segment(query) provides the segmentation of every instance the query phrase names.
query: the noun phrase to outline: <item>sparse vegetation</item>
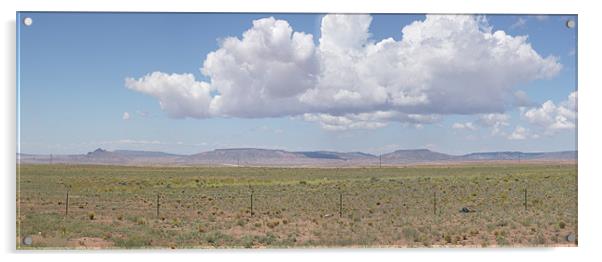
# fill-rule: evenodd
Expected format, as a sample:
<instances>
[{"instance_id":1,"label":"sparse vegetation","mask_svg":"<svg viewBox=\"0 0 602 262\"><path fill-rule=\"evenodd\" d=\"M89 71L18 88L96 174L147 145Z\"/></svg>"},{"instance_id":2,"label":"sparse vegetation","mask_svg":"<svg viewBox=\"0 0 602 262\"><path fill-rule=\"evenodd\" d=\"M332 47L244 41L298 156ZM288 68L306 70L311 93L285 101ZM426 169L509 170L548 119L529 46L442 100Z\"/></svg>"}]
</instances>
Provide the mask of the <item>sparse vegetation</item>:
<instances>
[{"instance_id":1,"label":"sparse vegetation","mask_svg":"<svg viewBox=\"0 0 602 262\"><path fill-rule=\"evenodd\" d=\"M18 181L31 181L21 184L18 195L17 244L19 249L76 247L147 248L238 247L243 248L313 246L396 246L411 247L434 246L459 246L574 245L578 241L569 242L565 236L577 233L577 174L575 164L525 164L519 165L482 164L476 165L333 169L329 168L175 167L138 167L75 165L21 165ZM22 236L33 236L32 246L20 245ZM65 216L66 191L69 187L69 213ZM528 209L524 209L524 188L528 188ZM342 194L342 217L339 217L339 193ZM437 213L433 212L434 190L437 198ZM250 207L251 187L253 191L253 216ZM159 217L156 209L158 192L160 196ZM475 212L459 212L464 206Z\"/></svg>"}]
</instances>

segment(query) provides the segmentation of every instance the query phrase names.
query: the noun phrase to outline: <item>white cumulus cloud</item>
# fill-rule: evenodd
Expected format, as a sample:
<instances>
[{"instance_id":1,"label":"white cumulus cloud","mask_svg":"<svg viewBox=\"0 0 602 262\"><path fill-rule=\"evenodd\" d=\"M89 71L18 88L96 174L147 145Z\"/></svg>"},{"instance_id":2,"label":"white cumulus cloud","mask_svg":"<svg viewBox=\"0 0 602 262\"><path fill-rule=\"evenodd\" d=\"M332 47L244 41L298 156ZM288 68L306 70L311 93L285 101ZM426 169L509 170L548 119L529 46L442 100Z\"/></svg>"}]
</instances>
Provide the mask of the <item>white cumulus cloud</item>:
<instances>
[{"instance_id":1,"label":"white cumulus cloud","mask_svg":"<svg viewBox=\"0 0 602 262\"><path fill-rule=\"evenodd\" d=\"M325 15L321 23L321 35L316 46L313 35L296 31L285 21L271 17L255 20L250 28L239 37L228 37L222 40L218 49L208 54L200 71L209 80L197 81L192 74L171 74L155 72L139 78L126 78L126 86L130 89L155 97L169 117L182 118L238 117L245 118L300 116L305 120L319 122L326 129L374 128L386 126L391 121L410 123L431 123L434 116L453 114L485 114L500 113L514 106L516 86L533 80L554 77L562 67L554 56L542 57L530 45L526 36L511 36L502 31L493 31L484 17L464 15L428 15L424 21L416 21L400 29L400 35L377 41L371 40L370 25L373 18L369 15ZM383 117L383 111L394 116Z\"/></svg>"},{"instance_id":2,"label":"white cumulus cloud","mask_svg":"<svg viewBox=\"0 0 602 262\"><path fill-rule=\"evenodd\" d=\"M401 122L407 124L413 124L415 127L420 128L422 123L433 123L439 120L441 116L434 115L405 114L393 111L379 111L375 112L369 113L346 114L338 116L329 114L319 113L315 114L311 113L302 114L305 121L318 122L323 129L335 131L357 129L374 129L387 126L389 122Z\"/></svg>"},{"instance_id":3,"label":"white cumulus cloud","mask_svg":"<svg viewBox=\"0 0 602 262\"><path fill-rule=\"evenodd\" d=\"M524 140L528 138L537 138L540 136L536 134L532 134L530 130L521 126L517 126L514 130L507 138L510 140Z\"/></svg>"},{"instance_id":4,"label":"white cumulus cloud","mask_svg":"<svg viewBox=\"0 0 602 262\"><path fill-rule=\"evenodd\" d=\"M454 123L452 126L453 129L463 129L472 130L476 130L476 126L471 122L460 123L456 122L458 123Z\"/></svg>"},{"instance_id":5,"label":"white cumulus cloud","mask_svg":"<svg viewBox=\"0 0 602 262\"><path fill-rule=\"evenodd\" d=\"M220 116L247 117L264 117L281 116L300 113L306 110L300 102L298 97L308 89L315 85L315 77L319 70L315 55L315 48L312 35L300 32L294 32L287 22L270 17L253 21L253 27L244 33L242 39L231 37L226 38L220 45L219 49L208 54L203 64L202 73L211 79L210 85L217 93L211 102L212 114Z\"/></svg>"},{"instance_id":6,"label":"white cumulus cloud","mask_svg":"<svg viewBox=\"0 0 602 262\"><path fill-rule=\"evenodd\" d=\"M510 116L506 114L497 113L494 113L490 114L486 114L480 115L480 116L477 121L478 124L482 126L491 128L491 134L494 135L504 135L503 128L510 125L509 124Z\"/></svg>"},{"instance_id":7,"label":"white cumulus cloud","mask_svg":"<svg viewBox=\"0 0 602 262\"><path fill-rule=\"evenodd\" d=\"M576 127L577 113L577 90L568 95L567 100L561 102L557 105L551 100L546 101L540 106L523 111L522 115L528 122L542 129L545 134L553 134L561 130L573 129Z\"/></svg>"},{"instance_id":8,"label":"white cumulus cloud","mask_svg":"<svg viewBox=\"0 0 602 262\"><path fill-rule=\"evenodd\" d=\"M122 116L122 120L129 120L130 118L130 114L128 112L124 112Z\"/></svg>"},{"instance_id":9,"label":"white cumulus cloud","mask_svg":"<svg viewBox=\"0 0 602 262\"><path fill-rule=\"evenodd\" d=\"M159 101L161 109L168 113L169 116L174 118L193 117L197 118L210 117L211 113L208 106L213 99L210 94L211 88L209 84L204 82L197 82L192 74L168 74L160 72L154 72L138 79L127 78L125 82L126 86L131 89L142 93L156 97Z\"/></svg>"}]
</instances>

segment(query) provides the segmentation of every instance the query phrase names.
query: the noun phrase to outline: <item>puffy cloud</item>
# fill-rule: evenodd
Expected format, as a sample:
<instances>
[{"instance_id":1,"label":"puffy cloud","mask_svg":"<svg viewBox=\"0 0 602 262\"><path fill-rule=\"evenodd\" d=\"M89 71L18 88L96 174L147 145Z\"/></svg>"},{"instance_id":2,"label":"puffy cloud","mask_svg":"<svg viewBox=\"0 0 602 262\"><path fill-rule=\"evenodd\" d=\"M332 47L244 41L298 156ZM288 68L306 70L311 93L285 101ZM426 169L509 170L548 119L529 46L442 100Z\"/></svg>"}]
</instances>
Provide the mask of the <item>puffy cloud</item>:
<instances>
[{"instance_id":1,"label":"puffy cloud","mask_svg":"<svg viewBox=\"0 0 602 262\"><path fill-rule=\"evenodd\" d=\"M160 72L154 72L139 79L127 78L125 84L128 88L158 98L161 109L168 113L170 117L181 118L189 116L199 118L212 116L209 108L212 98L210 94L211 90L210 85L204 82L197 82L192 74L168 74Z\"/></svg>"},{"instance_id":2,"label":"puffy cloud","mask_svg":"<svg viewBox=\"0 0 602 262\"><path fill-rule=\"evenodd\" d=\"M546 135L553 134L561 130L573 129L576 127L577 113L577 91L573 91L567 98L567 100L563 101L557 105L550 100L544 102L541 106L528 109L522 113L523 117L530 123L542 129Z\"/></svg>"},{"instance_id":3,"label":"puffy cloud","mask_svg":"<svg viewBox=\"0 0 602 262\"><path fill-rule=\"evenodd\" d=\"M331 14L323 17L321 27L320 49L325 52L336 52L351 53L363 49L368 42L370 36L369 29L372 18L370 15L351 15Z\"/></svg>"},{"instance_id":4,"label":"puffy cloud","mask_svg":"<svg viewBox=\"0 0 602 262\"><path fill-rule=\"evenodd\" d=\"M555 57L541 58L531 47L523 36L513 37L499 31L492 33L483 20L472 16L460 16L438 15L429 16L423 21L417 21L403 28L403 38L399 42L390 37L375 44L366 40L369 19L358 19L363 16L332 15L338 19L325 18L322 23L322 38L317 52L322 70L317 85L301 96L301 101L327 111L340 113L347 112L357 112L388 109L409 113L465 114L501 112L506 108L512 89L516 84L555 75L560 69ZM337 32L362 36L354 40L355 44L351 45L328 38L331 28L340 28ZM341 22L344 18L362 21L366 24L359 27L357 21L346 23ZM358 39L363 39L363 44L357 44Z\"/></svg>"},{"instance_id":5,"label":"puffy cloud","mask_svg":"<svg viewBox=\"0 0 602 262\"><path fill-rule=\"evenodd\" d=\"M326 129L375 128L384 126L390 121L414 123L417 116L424 116L427 123L433 115L460 114L486 114L503 112L514 105L514 87L532 80L553 77L562 68L554 56L542 57L528 44L526 36L511 36L502 31L492 31L485 18L465 15L428 15L424 21L416 21L402 28L401 40L389 38L376 42L370 39L370 25L372 17L368 15L325 15L322 20L319 44L315 45L311 34L296 31L285 21L271 17L253 21L253 26L242 34L242 38L228 37L221 41L218 49L208 54L200 70L209 82L198 81L190 74L169 74L156 72L138 79L126 78L126 87L156 97L164 111L172 117L206 118L211 117L238 117L247 118L293 116L301 115L306 120L320 122ZM396 117L380 117L383 111Z\"/></svg>"},{"instance_id":6,"label":"puffy cloud","mask_svg":"<svg viewBox=\"0 0 602 262\"><path fill-rule=\"evenodd\" d=\"M510 116L505 114L495 113L491 113L493 114L484 114L479 117L477 121L478 124L485 127L489 127L492 128L492 135L496 135L500 134L503 135L504 133L502 130L502 128L509 125Z\"/></svg>"},{"instance_id":7,"label":"puffy cloud","mask_svg":"<svg viewBox=\"0 0 602 262\"><path fill-rule=\"evenodd\" d=\"M540 137L536 134L532 134L529 129L527 129L521 126L517 126L514 130L507 138L511 140L524 140L528 138L537 138Z\"/></svg>"},{"instance_id":8,"label":"puffy cloud","mask_svg":"<svg viewBox=\"0 0 602 262\"><path fill-rule=\"evenodd\" d=\"M122 116L122 120L129 120L130 118L130 114L128 112L124 112Z\"/></svg>"},{"instance_id":9,"label":"puffy cloud","mask_svg":"<svg viewBox=\"0 0 602 262\"><path fill-rule=\"evenodd\" d=\"M476 130L476 126L471 122L467 122L463 123L454 123L452 126L453 129L461 129Z\"/></svg>"},{"instance_id":10,"label":"puffy cloud","mask_svg":"<svg viewBox=\"0 0 602 262\"><path fill-rule=\"evenodd\" d=\"M298 97L308 89L315 85L315 76L318 72L318 66L315 55L315 48L312 35L300 32L294 32L287 22L270 17L253 21L253 27L244 33L242 39L231 37L226 38L220 45L219 49L208 54L201 70L203 74L210 78L212 88L218 92L212 100L211 108L214 115L239 117L267 117L297 114L305 111L304 106L300 104Z\"/></svg>"},{"instance_id":11,"label":"puffy cloud","mask_svg":"<svg viewBox=\"0 0 602 262\"><path fill-rule=\"evenodd\" d=\"M409 124L413 124L417 127L424 123L432 123L438 121L440 117L437 115L429 115L405 114L393 111L379 111L375 112L369 113L347 114L339 116L321 113L315 114L307 113L302 116L305 121L318 122L323 129L335 131L355 129L374 129L384 127L388 125L388 123L394 121Z\"/></svg>"},{"instance_id":12,"label":"puffy cloud","mask_svg":"<svg viewBox=\"0 0 602 262\"><path fill-rule=\"evenodd\" d=\"M155 72L137 80L130 78L126 79L126 87L156 97L159 101L161 108L172 117L179 118L184 117L203 118L219 116L250 117L265 117L297 114L303 110L296 96L314 85L313 76L317 71L317 65L315 61L313 37L304 33L294 32L287 22L270 17L253 21L253 27L244 33L242 39L230 37L223 40L219 49L208 54L200 71L210 78L210 82L197 81L192 74L167 74L160 72Z\"/></svg>"},{"instance_id":13,"label":"puffy cloud","mask_svg":"<svg viewBox=\"0 0 602 262\"><path fill-rule=\"evenodd\" d=\"M387 122L377 121L364 120L358 119L355 115L347 116L335 116L327 114L311 114L307 113L303 115L303 119L306 121L316 122L320 123L321 127L326 130L337 131L341 130L358 129L373 129L383 127L387 125Z\"/></svg>"},{"instance_id":14,"label":"puffy cloud","mask_svg":"<svg viewBox=\"0 0 602 262\"><path fill-rule=\"evenodd\" d=\"M508 125L508 122L510 118L510 116L505 114L493 113L495 114L485 114L480 116L477 122L481 124L481 125L490 127L493 126L503 126Z\"/></svg>"}]
</instances>

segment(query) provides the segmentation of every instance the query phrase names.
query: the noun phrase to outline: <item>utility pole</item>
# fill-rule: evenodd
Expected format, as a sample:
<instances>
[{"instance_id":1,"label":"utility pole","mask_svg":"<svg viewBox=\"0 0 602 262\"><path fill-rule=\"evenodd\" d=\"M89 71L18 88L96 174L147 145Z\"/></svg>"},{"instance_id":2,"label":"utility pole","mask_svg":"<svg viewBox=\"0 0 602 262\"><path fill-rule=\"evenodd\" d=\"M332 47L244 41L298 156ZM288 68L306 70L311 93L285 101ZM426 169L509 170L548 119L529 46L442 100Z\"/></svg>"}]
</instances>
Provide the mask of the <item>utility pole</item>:
<instances>
[{"instance_id":1,"label":"utility pole","mask_svg":"<svg viewBox=\"0 0 602 262\"><path fill-rule=\"evenodd\" d=\"M54 155L50 154L50 159L49 162L51 166L53 163L53 156Z\"/></svg>"},{"instance_id":2,"label":"utility pole","mask_svg":"<svg viewBox=\"0 0 602 262\"><path fill-rule=\"evenodd\" d=\"M379 168L383 167L382 166L382 154L379 154Z\"/></svg>"}]
</instances>

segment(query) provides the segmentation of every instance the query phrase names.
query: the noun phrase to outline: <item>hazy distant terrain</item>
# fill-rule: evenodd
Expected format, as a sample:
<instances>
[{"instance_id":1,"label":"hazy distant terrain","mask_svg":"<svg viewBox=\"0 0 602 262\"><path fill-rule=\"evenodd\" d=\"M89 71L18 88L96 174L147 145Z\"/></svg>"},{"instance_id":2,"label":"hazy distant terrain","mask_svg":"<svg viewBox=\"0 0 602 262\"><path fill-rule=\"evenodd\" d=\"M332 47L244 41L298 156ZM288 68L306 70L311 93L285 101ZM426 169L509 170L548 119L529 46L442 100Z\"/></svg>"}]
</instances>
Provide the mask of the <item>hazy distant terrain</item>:
<instances>
[{"instance_id":1,"label":"hazy distant terrain","mask_svg":"<svg viewBox=\"0 0 602 262\"><path fill-rule=\"evenodd\" d=\"M44 164L53 163L78 164L142 165L178 165L241 166L309 166L324 167L335 166L348 167L385 165L392 166L413 164L479 162L504 161L577 161L577 151L543 152L528 153L522 152L488 152L472 153L464 155L452 155L436 152L426 149L399 150L379 156L361 152L306 151L296 152L281 150L250 148L218 149L191 155L181 155L152 151L121 150L109 151L100 148L86 154L60 155L47 155L21 154L17 155L19 162L25 164Z\"/></svg>"}]
</instances>

